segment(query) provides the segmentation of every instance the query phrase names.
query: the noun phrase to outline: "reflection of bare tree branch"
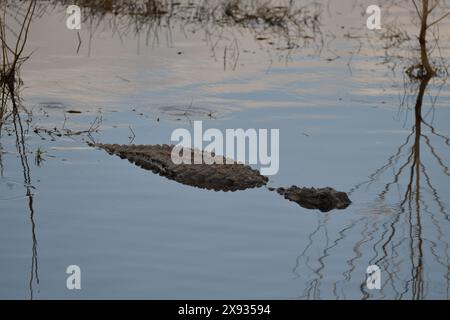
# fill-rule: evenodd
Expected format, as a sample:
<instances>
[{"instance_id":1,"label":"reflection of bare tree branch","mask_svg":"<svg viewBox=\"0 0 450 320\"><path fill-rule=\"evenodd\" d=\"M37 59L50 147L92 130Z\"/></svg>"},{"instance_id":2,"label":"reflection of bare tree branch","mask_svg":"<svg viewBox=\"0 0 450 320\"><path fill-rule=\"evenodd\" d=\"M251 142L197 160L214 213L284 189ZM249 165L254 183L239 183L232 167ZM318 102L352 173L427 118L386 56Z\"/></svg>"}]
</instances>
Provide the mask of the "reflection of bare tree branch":
<instances>
[{"instance_id":1,"label":"reflection of bare tree branch","mask_svg":"<svg viewBox=\"0 0 450 320\"><path fill-rule=\"evenodd\" d=\"M26 145L24 135L24 131L18 109L14 93L10 94L13 110L13 120L14 130L16 137L16 147L20 158L24 180L24 184L26 191L26 196L28 199L28 207L30 212L30 216L32 235L32 258L30 276L29 284L30 294L30 298L33 299L33 283L39 284L38 269L37 241L36 237L34 215L32 185L30 169L28 162Z\"/></svg>"},{"instance_id":2,"label":"reflection of bare tree branch","mask_svg":"<svg viewBox=\"0 0 450 320\"><path fill-rule=\"evenodd\" d=\"M371 182L379 177L378 173L383 172L389 167L394 165L393 159L399 158L405 146L409 144L411 136L414 135L414 140L405 161L394 174L394 178L392 182L387 183L384 189L379 195L380 200L384 199L390 190L391 186L399 183L404 170L409 166L408 182L400 202L401 211L392 221L389 234L380 236L383 241L381 247L383 251L383 255L373 262L376 264L384 263L389 255L388 248L391 245L396 233L396 225L401 221L402 213L406 214L407 220L409 227L411 274L409 279L405 283L405 288L403 292L400 296L402 297L406 292L410 292L413 299L422 299L425 295L424 288L423 271L424 265L423 260L424 252L422 230L422 226L421 205L423 201L420 190L424 188L419 181L422 174L425 177L426 185L431 191L435 202L446 221L449 219L445 206L441 200L436 187L434 187L430 176L428 173L424 164L421 160L421 139L423 139L431 154L436 160L442 169L442 172L448 176L448 168L440 157L436 152L429 137L422 130L422 125L424 121L422 117L422 106L424 94L431 77L431 75L422 79L419 86L416 102L414 110L415 114L415 124L412 129L412 133L407 137L406 142L400 146L398 151L393 156L389 158L388 163L379 169L372 176ZM356 188L361 187L360 183ZM431 214L432 219L436 218ZM432 132L436 132L433 127Z\"/></svg>"},{"instance_id":3,"label":"reflection of bare tree branch","mask_svg":"<svg viewBox=\"0 0 450 320\"><path fill-rule=\"evenodd\" d=\"M30 214L32 245L32 255L29 285L30 295L30 299L34 299L34 284L39 285L37 241L33 202L32 184L29 163L28 165L27 150L25 140L25 134L21 119L19 112L19 106L20 98L18 94L18 86L20 83L19 71L21 64L29 57L22 57L25 46L27 40L28 32L36 6L36 1L29 1L26 12L23 16L23 21L15 19L19 23L20 29L19 33L11 32L16 38L12 43L15 45L11 46L7 41L6 30L6 23L5 19L7 8L6 2L2 3L3 7L3 14L0 18L0 33L2 60L0 79L1 96L0 115L0 134L2 129L2 126L7 119L11 118L16 140L16 148L19 155L23 176L26 195L28 202L28 207ZM3 165L0 157L0 164L3 176Z\"/></svg>"},{"instance_id":4,"label":"reflection of bare tree branch","mask_svg":"<svg viewBox=\"0 0 450 320\"><path fill-rule=\"evenodd\" d=\"M28 199L28 206L30 214L30 218L32 235L32 258L30 275L29 286L30 294L30 298L33 299L33 288L34 280L38 286L39 285L38 266L37 241L36 237L34 215L32 184L30 172L30 168L28 162L26 146L24 136L24 132L20 117L20 115L15 111L13 121L15 129L16 137L16 144L17 150L19 154L24 178L24 184L26 191L26 195ZM15 101L12 102L15 104Z\"/></svg>"},{"instance_id":5,"label":"reflection of bare tree branch","mask_svg":"<svg viewBox=\"0 0 450 320\"><path fill-rule=\"evenodd\" d=\"M28 152L26 147L24 130L18 110L19 110L16 99L16 93L10 93L9 96L11 100L12 108L12 120L16 141L16 148L19 155L23 175L24 183L30 216L32 240L32 257L29 283L30 297L32 300L34 292L33 287L34 283L39 284L38 267L37 240L35 231L36 227L34 218L33 195L32 189L33 189L27 155Z\"/></svg>"},{"instance_id":6,"label":"reflection of bare tree branch","mask_svg":"<svg viewBox=\"0 0 450 320\"><path fill-rule=\"evenodd\" d=\"M384 216L381 225L375 216L371 219L365 217L344 228L330 246L326 246L320 259L324 259L330 255L330 251L336 249L346 233L355 232L362 227L360 234L361 240L354 246L352 259L347 260L348 268L343 274L343 279L334 282L332 292L337 299L341 295L345 297L344 285L352 280L354 271L357 266L356 261L366 256L364 263L379 265L383 271L382 290L377 293L384 297L400 299L406 298L415 299L425 299L428 295L428 284L425 269L429 264L425 256L430 254L443 271L442 278L445 282L446 293L448 297L450 284L449 251L449 244L442 229L450 221L446 205L442 199L424 160L424 153L429 154L432 161L436 161L438 170L446 176L450 176L448 166L435 144L439 142L445 146L450 146L450 139L436 130L430 121L425 119L429 115L434 115L434 108L438 95L431 97L431 106L427 113L423 111L424 99L427 87L433 77L440 76L448 76L446 72L437 73L438 68L430 62L429 56L435 47L439 50L438 36L434 35L430 27L436 28L437 24L426 19L438 5L438 1L423 0L420 7L414 2L416 11L421 17L419 41L420 63L406 70L409 77L405 79L405 93L400 106L408 106L410 102L409 98L414 97L414 104L412 109L414 116L411 131L396 151L387 160L385 164L369 175L369 179L355 186L350 192L355 192L364 186L368 188L392 170L392 176L378 194L376 205L382 205L394 189L399 191L398 209L391 215ZM305 298L317 297L321 282L320 274L323 267L318 259L319 266L312 280L305 284L307 289ZM384 35L396 46L409 41L407 36L403 37L399 31ZM362 298L367 300L375 294L367 290L364 276L360 275L362 280L360 286ZM436 43L431 49L426 39L428 30L432 33ZM435 240L430 240L431 236L426 234L430 225L436 229ZM361 248L366 243L373 252L366 252ZM317 246L310 245L305 249L311 253ZM448 15L443 14L442 18L432 19L438 22ZM432 197L425 198L425 192ZM298 258L296 268L300 268ZM433 212L431 205L437 209ZM305 252L301 256L308 256ZM373 257L367 259L368 254ZM327 229L326 225L320 227Z\"/></svg>"},{"instance_id":7,"label":"reflection of bare tree branch","mask_svg":"<svg viewBox=\"0 0 450 320\"><path fill-rule=\"evenodd\" d=\"M323 276L320 274L320 270L315 270L309 263L310 257L311 256L307 255L309 248L313 247L314 243L313 239L325 226L328 220L329 216L327 215L324 217L320 217L318 221L317 228L308 236L309 240L308 244L300 255L296 258L296 264L293 269L292 272L298 277L303 274L299 269L302 259L305 258L305 265L309 270L318 275L318 277L308 281L308 284L305 289L301 298L307 297L308 298L318 298L320 294L317 290L320 286L320 278Z\"/></svg>"},{"instance_id":8,"label":"reflection of bare tree branch","mask_svg":"<svg viewBox=\"0 0 450 320\"><path fill-rule=\"evenodd\" d=\"M3 157L3 149L1 144L1 140L0 143L0 177L3 177L4 176L4 172Z\"/></svg>"},{"instance_id":9,"label":"reflection of bare tree branch","mask_svg":"<svg viewBox=\"0 0 450 320\"><path fill-rule=\"evenodd\" d=\"M438 248L438 244L434 241L430 241L431 245L430 252L439 263L446 271L443 277L445 281L446 285L446 298L449 299L450 289L450 267L449 247L449 243L443 239L444 234L441 227L439 221L435 217L433 213L429 209L429 207L425 201L421 200L423 211L427 213L430 217L431 221L436 229L438 235L436 239L444 245L444 257L437 253Z\"/></svg>"}]
</instances>

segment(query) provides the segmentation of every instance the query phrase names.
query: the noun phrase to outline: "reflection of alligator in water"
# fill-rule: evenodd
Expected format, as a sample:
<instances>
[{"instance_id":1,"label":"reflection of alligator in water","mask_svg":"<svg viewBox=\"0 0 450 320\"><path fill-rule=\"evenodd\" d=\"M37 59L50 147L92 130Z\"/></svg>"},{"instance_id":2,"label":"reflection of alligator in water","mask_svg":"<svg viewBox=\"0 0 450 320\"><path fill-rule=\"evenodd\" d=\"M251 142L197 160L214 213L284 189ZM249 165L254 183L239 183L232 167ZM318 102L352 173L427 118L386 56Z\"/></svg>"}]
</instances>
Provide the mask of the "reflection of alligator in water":
<instances>
[{"instance_id":1,"label":"reflection of alligator in water","mask_svg":"<svg viewBox=\"0 0 450 320\"><path fill-rule=\"evenodd\" d=\"M234 191L247 189L261 187L267 184L268 180L266 176L261 175L259 171L254 169L247 165L233 161L229 164L226 162L224 157L220 156L226 165L220 164L176 164L172 162L171 155L174 145L128 145L106 144L89 144L105 150L110 154L118 156L131 162L140 167L180 183L205 189L219 191ZM334 209L345 209L351 202L345 192L339 192L331 188L301 188L294 186L287 189L281 188L276 189L278 193L308 209L318 209L324 212ZM201 151L203 156L215 156L205 151ZM192 151L191 155L196 151Z\"/></svg>"}]
</instances>

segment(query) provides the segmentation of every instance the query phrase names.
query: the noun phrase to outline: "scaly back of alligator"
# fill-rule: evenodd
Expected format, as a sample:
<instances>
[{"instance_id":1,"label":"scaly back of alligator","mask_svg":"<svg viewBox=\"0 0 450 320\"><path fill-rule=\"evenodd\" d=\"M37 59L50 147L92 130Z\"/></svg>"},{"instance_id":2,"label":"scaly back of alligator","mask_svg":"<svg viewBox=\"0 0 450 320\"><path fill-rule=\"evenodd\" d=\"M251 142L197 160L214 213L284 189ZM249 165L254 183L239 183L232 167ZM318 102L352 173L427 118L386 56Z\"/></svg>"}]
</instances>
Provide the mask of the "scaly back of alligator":
<instances>
[{"instance_id":1,"label":"scaly back of alligator","mask_svg":"<svg viewBox=\"0 0 450 320\"><path fill-rule=\"evenodd\" d=\"M104 150L111 154L127 160L142 168L183 184L205 189L219 191L234 191L260 187L266 185L268 178L260 174L259 171L253 169L249 166L233 161L229 164L224 165L218 164L176 164L172 161L171 156L173 145L128 145L106 144L96 144L95 146ZM209 152L202 151L204 156L212 156ZM224 164L227 158L220 156ZM191 150L193 156L194 151Z\"/></svg>"}]
</instances>

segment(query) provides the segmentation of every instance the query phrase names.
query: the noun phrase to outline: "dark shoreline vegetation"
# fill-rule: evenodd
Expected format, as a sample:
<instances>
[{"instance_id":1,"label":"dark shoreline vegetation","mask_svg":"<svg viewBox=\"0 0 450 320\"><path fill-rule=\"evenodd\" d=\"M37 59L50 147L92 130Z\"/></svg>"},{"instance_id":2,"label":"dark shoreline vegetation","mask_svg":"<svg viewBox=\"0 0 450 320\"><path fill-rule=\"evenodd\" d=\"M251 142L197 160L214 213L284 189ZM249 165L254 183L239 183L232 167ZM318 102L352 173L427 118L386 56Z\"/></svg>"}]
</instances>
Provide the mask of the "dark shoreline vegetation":
<instances>
[{"instance_id":1,"label":"dark shoreline vegetation","mask_svg":"<svg viewBox=\"0 0 450 320\"><path fill-rule=\"evenodd\" d=\"M3 171L1 139L14 139L23 177L32 233L32 256L29 286L32 300L35 286L39 284L37 246L34 216L34 188L31 176L30 156L37 166L45 165L46 151L40 148L31 151L26 137L32 135L53 141L67 137L75 137L94 146L100 144L94 134L100 133L103 119L101 114L86 124L84 129L68 129L65 118L82 112L74 109L65 110L64 123L59 127L45 127L33 119L33 113L22 102L21 94L27 82L20 77L21 71L33 57L33 49L26 46L29 32L33 27L33 21L48 12L59 12L72 3L82 8L83 24L88 26L91 35L102 26L107 26L113 35L120 38L130 35L145 35L145 46L158 46L163 40L170 42L174 32L202 33L212 58L223 63L223 71L237 71L242 50L238 40L240 34L248 32L269 58L285 62L288 69L292 55L302 53L332 61L341 59L348 67L349 73L353 74L352 66L364 43L376 42L367 38L367 30L346 30L343 36L350 43L351 51L349 57L332 47L337 35L323 26L327 8L324 3L287 1L281 6L278 1L237 0L219 1L185 1L151 0L139 2L126 0L67 1L57 0L45 2L35 1L14 2L1 0L0 35L2 43L2 65L0 76L2 99L0 110L0 166ZM415 28L412 32L397 22L388 12L386 16L386 27L377 34L377 41L382 44L384 55L379 57L381 68L385 68L388 75L402 74L404 93L398 108L398 117L412 115L413 123L406 138L392 155L364 181L354 186L348 193L350 197L360 189L370 187L384 175L391 179L381 190L375 193L375 204L381 207L388 194L398 191L401 196L398 212L380 227L384 232L374 247L376 252L370 263L384 266L389 274L384 286L392 287L396 294L395 298L424 299L426 290L424 251L426 236L422 226L425 213L435 219L428 209L430 205L421 198L423 192L432 193L432 204L438 208L437 214L449 223L449 214L443 196L435 184L422 158L430 156L443 175L450 177L448 165L439 152L440 147L450 147L450 139L433 126L436 100L449 75L449 58L442 55L440 50L439 25L449 18L450 8L448 1L428 0L408 0L401 3L411 8L411 21ZM320 265L307 284L301 298L319 298L324 257L344 239L358 221L340 232L339 237L328 242L318 260ZM391 257L406 238L410 240L411 277L399 290L396 286L396 276L393 271L401 262L391 261ZM311 241L297 259L293 274L299 272L299 265L309 252L315 235L325 230L328 216L324 215L309 237ZM191 114L189 107L179 113L179 117L190 122L192 116L214 119L214 112L199 109L199 114ZM91 56L92 36L85 40L78 32L74 50L78 54L81 47L87 46ZM425 110L427 93L430 86L439 88L430 108ZM365 216L361 220L365 227L363 236L374 238L369 228L370 220ZM448 246L440 225L436 222L436 234ZM363 300L371 297L362 281L360 289ZM450 260L448 256L437 259L447 270ZM407 236L396 233L405 225L409 226ZM136 137L130 124L130 145ZM344 278L349 278L353 270L351 266L344 274ZM401 190L399 181L407 179L406 187ZM355 2L355 14L364 13ZM448 271L443 277L450 284L450 275ZM361 246L367 239L360 239L355 248ZM287 197L285 188L277 193ZM388 9L396 5L394 1L389 1ZM434 146L436 139L443 146ZM337 291L338 281L333 288Z\"/></svg>"}]
</instances>

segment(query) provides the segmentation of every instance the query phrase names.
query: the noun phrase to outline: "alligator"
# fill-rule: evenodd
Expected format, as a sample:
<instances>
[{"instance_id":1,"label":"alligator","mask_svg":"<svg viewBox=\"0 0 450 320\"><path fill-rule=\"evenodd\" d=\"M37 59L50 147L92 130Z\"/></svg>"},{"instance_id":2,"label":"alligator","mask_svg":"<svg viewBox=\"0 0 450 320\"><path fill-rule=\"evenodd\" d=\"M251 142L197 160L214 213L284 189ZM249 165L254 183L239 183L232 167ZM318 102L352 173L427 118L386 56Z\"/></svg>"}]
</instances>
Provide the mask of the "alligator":
<instances>
[{"instance_id":1,"label":"alligator","mask_svg":"<svg viewBox=\"0 0 450 320\"><path fill-rule=\"evenodd\" d=\"M285 199L298 203L302 207L308 209L318 209L323 212L327 212L334 209L345 209L352 203L345 192L337 191L331 187L319 188L307 188L305 187L301 188L296 186L292 186L286 189L281 187L275 191L286 198Z\"/></svg>"},{"instance_id":2,"label":"alligator","mask_svg":"<svg viewBox=\"0 0 450 320\"><path fill-rule=\"evenodd\" d=\"M144 169L179 183L204 189L218 191L235 191L266 186L270 180L258 171L245 164L202 150L190 150L192 158L195 152L201 152L203 157L212 156L221 158L223 164L216 163L210 164L203 163L199 164L175 164L172 160L171 155L174 145L129 145L107 144L95 144L89 143L90 146L102 149L112 155L116 155ZM267 188L271 191L275 191L279 194L307 209L316 209L325 212L335 209L344 209L352 203L346 193L337 191L331 187L321 188L310 188L293 186L289 188Z\"/></svg>"}]
</instances>

